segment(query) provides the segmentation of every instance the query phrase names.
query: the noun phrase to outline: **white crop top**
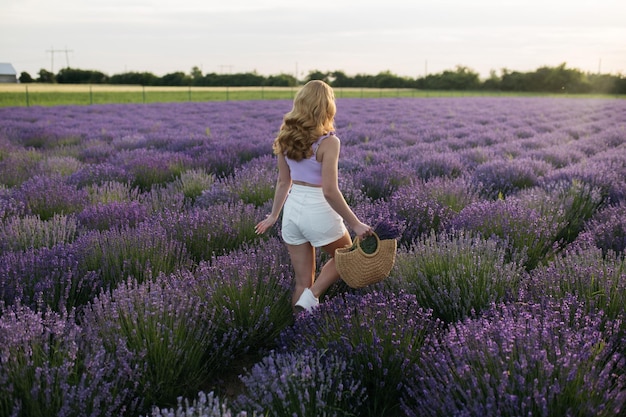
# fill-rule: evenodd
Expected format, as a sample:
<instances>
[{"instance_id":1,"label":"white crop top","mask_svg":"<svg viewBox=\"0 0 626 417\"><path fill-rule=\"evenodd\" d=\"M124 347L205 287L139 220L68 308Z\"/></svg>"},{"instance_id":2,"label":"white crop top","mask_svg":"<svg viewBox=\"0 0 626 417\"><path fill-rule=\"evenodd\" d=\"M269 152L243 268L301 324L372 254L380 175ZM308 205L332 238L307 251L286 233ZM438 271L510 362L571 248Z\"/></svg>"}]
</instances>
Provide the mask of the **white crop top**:
<instances>
[{"instance_id":1,"label":"white crop top","mask_svg":"<svg viewBox=\"0 0 626 417\"><path fill-rule=\"evenodd\" d=\"M334 132L331 132L319 138L312 146L313 154L310 158L306 158L298 161L285 157L287 163L290 169L290 176L293 181L298 181L320 186L322 185L322 164L316 160L316 156L317 150L322 140L334 134Z\"/></svg>"}]
</instances>

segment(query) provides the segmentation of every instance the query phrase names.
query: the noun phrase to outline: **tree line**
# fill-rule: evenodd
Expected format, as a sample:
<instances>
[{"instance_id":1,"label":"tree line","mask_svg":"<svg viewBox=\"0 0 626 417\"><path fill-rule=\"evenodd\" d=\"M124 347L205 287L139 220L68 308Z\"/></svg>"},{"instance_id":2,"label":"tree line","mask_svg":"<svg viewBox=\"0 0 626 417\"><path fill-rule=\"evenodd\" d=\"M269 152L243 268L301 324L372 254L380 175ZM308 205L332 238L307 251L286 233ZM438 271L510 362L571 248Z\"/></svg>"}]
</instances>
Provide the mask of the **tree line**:
<instances>
[{"instance_id":1,"label":"tree line","mask_svg":"<svg viewBox=\"0 0 626 417\"><path fill-rule=\"evenodd\" d=\"M387 71L375 75L359 74L350 77L342 71L311 71L304 80L298 80L291 74L283 74L264 76L254 72L226 74L210 73L203 74L199 67L193 67L190 73L172 72L160 77L148 72L127 72L110 76L99 71L70 68L63 68L56 75L42 68L35 80L26 72L22 72L19 78L21 83L98 84L110 84L156 86L189 86L254 87L266 86L293 87L300 83L315 79L324 80L334 87L373 88L403 88L427 90L480 90L517 92L576 93L626 94L626 78L621 75L587 73L577 69L569 68L564 63L555 67L544 66L529 72L522 72L503 69L499 73L492 71L487 79L481 80L478 73L465 66L458 66L453 69L415 78L399 76Z\"/></svg>"}]
</instances>

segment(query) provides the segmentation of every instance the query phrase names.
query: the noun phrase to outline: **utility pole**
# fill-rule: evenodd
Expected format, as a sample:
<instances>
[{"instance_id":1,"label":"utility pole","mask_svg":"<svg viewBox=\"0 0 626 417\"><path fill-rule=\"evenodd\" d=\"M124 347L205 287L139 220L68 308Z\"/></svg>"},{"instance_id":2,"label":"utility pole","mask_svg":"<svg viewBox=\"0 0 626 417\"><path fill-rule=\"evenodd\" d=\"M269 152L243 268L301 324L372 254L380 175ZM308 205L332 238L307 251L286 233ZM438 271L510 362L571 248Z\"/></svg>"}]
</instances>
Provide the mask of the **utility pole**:
<instances>
[{"instance_id":1,"label":"utility pole","mask_svg":"<svg viewBox=\"0 0 626 417\"><path fill-rule=\"evenodd\" d=\"M74 51L72 50L68 50L67 47L64 49L54 49L54 47L53 47L49 50L45 51L51 54L51 73L55 74L54 73L54 54L56 53L60 53L64 52L66 57L66 65L69 69L69 57L68 53Z\"/></svg>"},{"instance_id":2,"label":"utility pole","mask_svg":"<svg viewBox=\"0 0 626 417\"><path fill-rule=\"evenodd\" d=\"M222 73L224 73L224 69L227 69L228 73L231 73L233 68L233 65L219 65L220 71Z\"/></svg>"}]
</instances>

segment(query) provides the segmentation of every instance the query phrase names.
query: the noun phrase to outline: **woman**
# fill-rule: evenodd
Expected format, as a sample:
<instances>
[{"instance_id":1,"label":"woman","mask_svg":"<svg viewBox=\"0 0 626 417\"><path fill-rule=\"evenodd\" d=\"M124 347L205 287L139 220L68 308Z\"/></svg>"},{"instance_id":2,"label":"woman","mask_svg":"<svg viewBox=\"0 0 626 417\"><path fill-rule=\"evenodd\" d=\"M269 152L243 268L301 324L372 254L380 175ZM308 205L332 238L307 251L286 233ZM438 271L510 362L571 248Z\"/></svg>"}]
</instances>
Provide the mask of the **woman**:
<instances>
[{"instance_id":1,"label":"woman","mask_svg":"<svg viewBox=\"0 0 626 417\"><path fill-rule=\"evenodd\" d=\"M339 277L334 261L335 250L352 244L352 240L344 222L361 238L372 233L372 228L359 220L346 202L338 186L338 159L340 151L340 139L334 134L335 98L332 88L322 81L316 80L307 83L295 96L292 110L285 115L279 132L273 143L273 150L278 160L278 174L272 210L268 216L256 225L256 234L262 234L275 224L283 207L282 236L287 246L295 273L295 288L292 301L294 308L310 311L319 304L319 298ZM316 280L315 250L319 246L332 257L324 266Z\"/></svg>"}]
</instances>

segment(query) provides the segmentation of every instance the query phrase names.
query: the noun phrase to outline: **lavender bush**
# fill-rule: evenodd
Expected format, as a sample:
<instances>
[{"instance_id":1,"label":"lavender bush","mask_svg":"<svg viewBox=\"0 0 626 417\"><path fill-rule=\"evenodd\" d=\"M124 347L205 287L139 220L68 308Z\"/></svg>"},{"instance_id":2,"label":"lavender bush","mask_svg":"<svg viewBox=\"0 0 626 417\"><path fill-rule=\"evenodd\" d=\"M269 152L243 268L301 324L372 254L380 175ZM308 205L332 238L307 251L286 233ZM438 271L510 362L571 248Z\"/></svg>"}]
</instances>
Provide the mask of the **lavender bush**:
<instances>
[{"instance_id":1,"label":"lavender bush","mask_svg":"<svg viewBox=\"0 0 626 417\"><path fill-rule=\"evenodd\" d=\"M526 269L531 270L554 252L554 247L558 232L563 226L549 217L542 214L540 210L534 208L518 198L511 197L505 200L481 201L468 205L449 223L449 230L464 230L470 233L476 233L485 238L496 238L500 240L502 245L510 250L506 260L517 261L523 260Z\"/></svg>"},{"instance_id":2,"label":"lavender bush","mask_svg":"<svg viewBox=\"0 0 626 417\"><path fill-rule=\"evenodd\" d=\"M310 348L332 352L350 363L351 372L360 377L362 385L366 390L367 399L361 408L351 410L357 415L366 416L392 415L398 411L400 394L402 387L414 364L420 360L421 355L420 351L425 339L438 331L439 322L433 318L431 312L420 307L414 295L399 293L372 292L365 294L345 294L326 301L312 314L298 317L293 327L285 329L281 337L281 343L287 351L302 350L303 345Z\"/></svg>"},{"instance_id":3,"label":"lavender bush","mask_svg":"<svg viewBox=\"0 0 626 417\"><path fill-rule=\"evenodd\" d=\"M49 248L28 249L22 252L6 252L0 256L0 299L8 305L19 304L35 309L41 306L58 312L69 311L75 307L80 307L86 304L102 289L103 285L101 278L95 271L85 271L81 266L80 259L74 246L66 244L59 244Z\"/></svg>"},{"instance_id":4,"label":"lavender bush","mask_svg":"<svg viewBox=\"0 0 626 417\"><path fill-rule=\"evenodd\" d=\"M539 193L541 201L540 208L541 212L552 219L553 223L561 225L556 234L554 240L561 245L569 243L575 240L578 235L583 229L585 222L589 219L600 209L605 205L606 200L599 188L586 183L573 180L571 183L565 182L558 182L545 185L545 193Z\"/></svg>"},{"instance_id":5,"label":"lavender bush","mask_svg":"<svg viewBox=\"0 0 626 417\"><path fill-rule=\"evenodd\" d=\"M149 219L149 215L148 208L137 201L114 201L107 203L97 203L85 208L82 212L77 215L77 220L81 227L88 230L97 230L102 231L117 228L133 228L139 225L140 223Z\"/></svg>"},{"instance_id":6,"label":"lavender bush","mask_svg":"<svg viewBox=\"0 0 626 417\"><path fill-rule=\"evenodd\" d=\"M44 125L33 123L29 126L22 126L17 136L14 132L9 131L7 136L14 141L27 148L42 149L49 149L70 145L79 141L81 139L68 132L62 132L52 129L46 129Z\"/></svg>"},{"instance_id":7,"label":"lavender bush","mask_svg":"<svg viewBox=\"0 0 626 417\"><path fill-rule=\"evenodd\" d=\"M212 186L215 180L213 176L201 169L191 169L181 173L179 177L174 181L173 186L182 192L186 199L193 201Z\"/></svg>"},{"instance_id":8,"label":"lavender bush","mask_svg":"<svg viewBox=\"0 0 626 417\"><path fill-rule=\"evenodd\" d=\"M423 358L405 386L401 407L407 416L490 416L513 415L552 416L578 415L611 416L622 415L626 406L626 381L623 369L626 364L624 356L614 352L615 325L604 324L601 316L584 314L586 308L573 298L525 304L496 305L488 314L452 325L441 340L429 339L432 343L424 346Z\"/></svg>"},{"instance_id":9,"label":"lavender bush","mask_svg":"<svg viewBox=\"0 0 626 417\"><path fill-rule=\"evenodd\" d=\"M190 266L190 260L184 244L170 237L165 229L157 224L145 221L134 228L126 226L121 228L87 233L74 241L80 261L81 269L86 272L91 271L97 272L101 279L105 288L112 289L119 283L124 281L129 277L133 277L141 282L152 279L162 273L171 273Z\"/></svg>"},{"instance_id":10,"label":"lavender bush","mask_svg":"<svg viewBox=\"0 0 626 417\"><path fill-rule=\"evenodd\" d=\"M246 204L251 204L257 206L262 206L273 198L277 172L275 159L267 156L257 158L234 170L233 174L221 179L214 183L212 188L206 191L201 198L201 205L207 205L241 201Z\"/></svg>"},{"instance_id":11,"label":"lavender bush","mask_svg":"<svg viewBox=\"0 0 626 417\"><path fill-rule=\"evenodd\" d=\"M283 243L271 237L268 241L260 242L212 259L210 263L201 263L195 273L198 284L196 290L199 297L205 298L210 294L207 303L220 314L217 320L217 325L224 333L236 332L240 353L274 347L277 337L284 328L292 323L291 295L293 274L288 254Z\"/></svg>"},{"instance_id":12,"label":"lavender bush","mask_svg":"<svg viewBox=\"0 0 626 417\"><path fill-rule=\"evenodd\" d=\"M154 417L254 417L245 412L241 412L236 414L228 407L226 401L222 401L212 392L207 394L201 391L193 401L179 397L176 409L170 408L165 408L161 409L157 407L153 408L149 416Z\"/></svg>"},{"instance_id":13,"label":"lavender bush","mask_svg":"<svg viewBox=\"0 0 626 417\"><path fill-rule=\"evenodd\" d=\"M447 208L453 213L458 213L464 208L470 204L480 199L478 189L472 185L471 180L464 177L459 177L454 179L442 178L435 178L423 183L421 188L422 192L417 192L426 200L433 200Z\"/></svg>"},{"instance_id":14,"label":"lavender bush","mask_svg":"<svg viewBox=\"0 0 626 417\"><path fill-rule=\"evenodd\" d=\"M82 163L77 159L71 156L58 156L52 155L39 162L39 170L42 175L59 175L62 177L67 177L77 171L82 167Z\"/></svg>"},{"instance_id":15,"label":"lavender bush","mask_svg":"<svg viewBox=\"0 0 626 417\"><path fill-rule=\"evenodd\" d=\"M69 183L81 188L91 185L102 185L110 182L129 183L132 179L132 175L127 171L125 167L108 162L104 162L100 163L94 163L83 165L83 167L72 174L68 178L68 183Z\"/></svg>"},{"instance_id":16,"label":"lavender bush","mask_svg":"<svg viewBox=\"0 0 626 417\"><path fill-rule=\"evenodd\" d=\"M295 415L304 417L333 416L356 416L355 411L361 408L366 398L365 390L354 371L341 355L324 351L306 350L300 353L282 353L272 352L241 377L245 387L244 394L240 395L236 404L237 408L251 411L259 415L266 415L290 417Z\"/></svg>"},{"instance_id":17,"label":"lavender bush","mask_svg":"<svg viewBox=\"0 0 626 417\"><path fill-rule=\"evenodd\" d=\"M0 380L3 386L0 407L2 415L16 415L45 416L58 413L63 406L64 384L68 384L72 378L78 378L80 368L79 353L75 341L80 329L66 318L54 313L36 313L27 308L16 305L14 309L3 311L0 329L2 367L0 367Z\"/></svg>"},{"instance_id":18,"label":"lavender bush","mask_svg":"<svg viewBox=\"0 0 626 417\"><path fill-rule=\"evenodd\" d=\"M24 203L15 199L15 198L9 190L2 186L0 186L0 221L7 220L15 216L19 216L25 214L25 207Z\"/></svg>"},{"instance_id":19,"label":"lavender bush","mask_svg":"<svg viewBox=\"0 0 626 417\"><path fill-rule=\"evenodd\" d=\"M136 199L148 208L148 212L157 214L168 211L185 211L187 204L185 196L182 192L177 191L176 187L160 186L155 186L148 192L142 194Z\"/></svg>"},{"instance_id":20,"label":"lavender bush","mask_svg":"<svg viewBox=\"0 0 626 417\"><path fill-rule=\"evenodd\" d=\"M599 212L584 225L583 239L590 239L594 245L601 249L605 255L610 251L617 253L623 253L626 249L626 201L616 206L607 207Z\"/></svg>"},{"instance_id":21,"label":"lavender bush","mask_svg":"<svg viewBox=\"0 0 626 417\"><path fill-rule=\"evenodd\" d=\"M239 202L235 203L222 203L205 208L197 207L181 212L176 212L168 210L163 212L158 221L167 232L174 238L183 243L194 260L198 262L209 259L214 255L223 254L238 248L244 244L253 242L259 238L254 231L254 226L265 212L258 209L252 205Z\"/></svg>"},{"instance_id":22,"label":"lavender bush","mask_svg":"<svg viewBox=\"0 0 626 417\"><path fill-rule=\"evenodd\" d=\"M131 367L134 371L135 395L142 398L145 406L150 405L168 406L175 405L177 397L197 393L208 378L215 375L229 363L233 355L231 347L235 341L233 336L223 332L217 327L216 312L198 297L193 295L193 281L177 279L173 276L161 275L153 281L141 284L132 279L122 283L112 292L100 294L85 312L84 326L90 328L96 340L100 338L107 351L116 353L120 345L129 350Z\"/></svg>"},{"instance_id":23,"label":"lavender bush","mask_svg":"<svg viewBox=\"0 0 626 417\"><path fill-rule=\"evenodd\" d=\"M103 349L101 343L94 340L91 344L85 343L82 330L77 324L73 314L58 314L47 310L36 312L18 303L10 308L1 307L0 322L0 381L3 387L0 393L0 414L4 416L93 416L121 415L135 411L139 401L127 387L130 374L122 355L109 355Z\"/></svg>"},{"instance_id":24,"label":"lavender bush","mask_svg":"<svg viewBox=\"0 0 626 417\"><path fill-rule=\"evenodd\" d=\"M180 175L189 163L189 158L185 155L168 152L160 152L142 148L129 151L122 151L117 154L112 162L117 166L121 166L132 175L132 185L138 187L143 190L148 190L154 185L160 185L172 181Z\"/></svg>"},{"instance_id":25,"label":"lavender bush","mask_svg":"<svg viewBox=\"0 0 626 417\"><path fill-rule=\"evenodd\" d=\"M418 304L432 310L434 316L447 323L452 323L488 308L493 302L504 302L516 299L519 286L525 277L524 269L516 263L507 261L505 249L499 246L496 240L472 236L462 232L450 233L445 232L437 234L433 234L418 241L407 251L400 252L397 256L392 278L399 281L399 285L416 296Z\"/></svg>"},{"instance_id":26,"label":"lavender bush","mask_svg":"<svg viewBox=\"0 0 626 417\"><path fill-rule=\"evenodd\" d=\"M16 191L16 199L23 202L28 212L33 215L37 215L43 220L47 220L51 218L56 214L72 214L80 211L85 207L88 202L88 197L86 192L66 183L60 176L35 176L22 183Z\"/></svg>"},{"instance_id":27,"label":"lavender bush","mask_svg":"<svg viewBox=\"0 0 626 417\"><path fill-rule=\"evenodd\" d=\"M11 187L18 186L35 175L39 174L39 163L42 158L42 155L32 150L17 149L0 158L0 184Z\"/></svg>"},{"instance_id":28,"label":"lavender bush","mask_svg":"<svg viewBox=\"0 0 626 417\"><path fill-rule=\"evenodd\" d=\"M116 202L138 201L142 195L138 188L133 188L127 183L123 183L115 181L106 181L100 184L92 184L85 187L89 194L91 205L100 203L105 204Z\"/></svg>"},{"instance_id":29,"label":"lavender bush","mask_svg":"<svg viewBox=\"0 0 626 417\"><path fill-rule=\"evenodd\" d=\"M399 163L389 163L373 164L368 166L364 169L360 170L353 175L355 184L366 196L372 200L388 200L398 188L410 182L410 174L408 170Z\"/></svg>"},{"instance_id":30,"label":"lavender bush","mask_svg":"<svg viewBox=\"0 0 626 417\"><path fill-rule=\"evenodd\" d=\"M402 187L390 198L390 210L405 223L405 229L400 240L401 244L408 247L423 236L427 236L432 232L438 232L444 230L459 211L471 203L478 201L478 193L468 181L461 177L456 179L435 178L428 181L417 181L408 186Z\"/></svg>"},{"instance_id":31,"label":"lavender bush","mask_svg":"<svg viewBox=\"0 0 626 417\"><path fill-rule=\"evenodd\" d=\"M542 296L550 296L556 299L562 299L571 293L584 302L583 306L588 313L603 311L607 318L613 320L626 319L626 313L624 309L626 305L626 258L611 252L603 253L601 249L581 244L572 246L560 256L556 257L550 264L532 271L529 278L524 284L523 299L528 300L538 299Z\"/></svg>"},{"instance_id":32,"label":"lavender bush","mask_svg":"<svg viewBox=\"0 0 626 417\"><path fill-rule=\"evenodd\" d=\"M540 185L544 187L549 187L553 183L579 184L588 188L598 190L603 203L618 204L626 199L626 168L618 165L607 156L603 158L598 157L595 159L588 158L576 164L567 166L555 171L543 178ZM606 152L615 153L620 159L620 163L623 164L622 155L615 150L610 150Z\"/></svg>"},{"instance_id":33,"label":"lavender bush","mask_svg":"<svg viewBox=\"0 0 626 417\"><path fill-rule=\"evenodd\" d=\"M418 178L427 181L436 178L456 178L462 176L466 169L465 165L458 154L453 152L448 152L446 153L428 153L418 160L411 160L412 166L411 166Z\"/></svg>"},{"instance_id":34,"label":"lavender bush","mask_svg":"<svg viewBox=\"0 0 626 417\"><path fill-rule=\"evenodd\" d=\"M0 229L0 253L7 251L20 251L45 247L49 248L61 243L71 243L75 238L77 234L77 221L75 217L63 215L55 214L48 220L43 220L38 216L13 217L4 222L0 222L2 229Z\"/></svg>"},{"instance_id":35,"label":"lavender bush","mask_svg":"<svg viewBox=\"0 0 626 417\"><path fill-rule=\"evenodd\" d=\"M513 194L520 190L528 188L537 185L539 181L539 177L543 176L551 167L547 163L530 159L518 158L520 159L512 159L496 160L484 163L478 166L473 172L472 181L477 185L481 192L486 198L495 199L499 196L508 196Z\"/></svg>"}]
</instances>

